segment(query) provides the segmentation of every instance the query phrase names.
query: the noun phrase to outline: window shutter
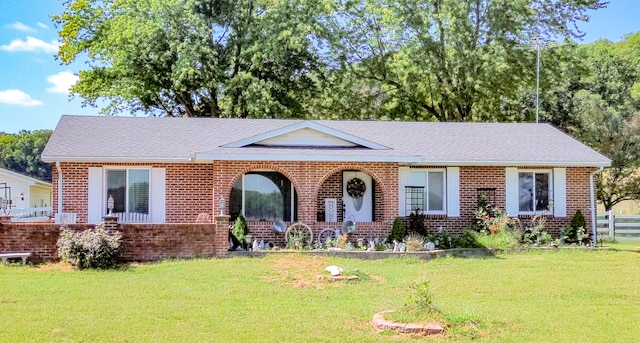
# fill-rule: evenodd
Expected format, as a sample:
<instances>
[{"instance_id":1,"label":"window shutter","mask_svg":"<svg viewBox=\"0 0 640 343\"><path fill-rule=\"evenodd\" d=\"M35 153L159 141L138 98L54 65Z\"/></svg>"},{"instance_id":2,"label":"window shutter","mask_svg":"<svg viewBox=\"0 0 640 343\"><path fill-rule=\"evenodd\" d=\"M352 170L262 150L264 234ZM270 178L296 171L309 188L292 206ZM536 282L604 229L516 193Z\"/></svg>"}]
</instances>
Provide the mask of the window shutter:
<instances>
[{"instance_id":1,"label":"window shutter","mask_svg":"<svg viewBox=\"0 0 640 343\"><path fill-rule=\"evenodd\" d=\"M553 198L554 202L553 211L555 217L567 217L567 206L566 202L567 198L566 193L566 168L553 168Z\"/></svg>"},{"instance_id":2,"label":"window shutter","mask_svg":"<svg viewBox=\"0 0 640 343\"><path fill-rule=\"evenodd\" d=\"M447 205L447 215L450 217L460 217L460 167L447 167L446 193Z\"/></svg>"},{"instance_id":3,"label":"window shutter","mask_svg":"<svg viewBox=\"0 0 640 343\"><path fill-rule=\"evenodd\" d=\"M88 198L87 203L87 212L88 218L87 220L89 224L95 224L100 222L104 213L103 210L103 171L101 167L88 167L88 190L87 194Z\"/></svg>"},{"instance_id":4,"label":"window shutter","mask_svg":"<svg viewBox=\"0 0 640 343\"><path fill-rule=\"evenodd\" d=\"M151 172L151 190L150 195L152 223L165 223L166 219L166 168L153 168Z\"/></svg>"},{"instance_id":5,"label":"window shutter","mask_svg":"<svg viewBox=\"0 0 640 343\"><path fill-rule=\"evenodd\" d=\"M519 205L518 182L518 169L514 167L505 168L506 180L505 189L506 211L509 215L513 217L517 217L519 212Z\"/></svg>"},{"instance_id":6,"label":"window shutter","mask_svg":"<svg viewBox=\"0 0 640 343\"><path fill-rule=\"evenodd\" d=\"M399 167L398 176L398 212L398 216L405 216L405 208L406 204L405 193L405 186L409 185L409 181L410 176L409 167Z\"/></svg>"}]
</instances>

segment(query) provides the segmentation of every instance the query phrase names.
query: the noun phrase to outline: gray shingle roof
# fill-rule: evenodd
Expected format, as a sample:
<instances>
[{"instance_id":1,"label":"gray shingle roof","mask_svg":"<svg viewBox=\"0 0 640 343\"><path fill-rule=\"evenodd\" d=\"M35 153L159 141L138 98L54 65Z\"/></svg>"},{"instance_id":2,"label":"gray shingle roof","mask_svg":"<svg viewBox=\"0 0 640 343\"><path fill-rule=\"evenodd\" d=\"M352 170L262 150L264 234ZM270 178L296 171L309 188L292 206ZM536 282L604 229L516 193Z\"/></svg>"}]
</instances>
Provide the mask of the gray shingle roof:
<instances>
[{"instance_id":1,"label":"gray shingle roof","mask_svg":"<svg viewBox=\"0 0 640 343\"><path fill-rule=\"evenodd\" d=\"M609 166L609 159L548 124L516 123L442 123L420 122L352 121L313 121L313 126L328 127L327 132L342 132L362 142L366 141L390 148L386 149L355 148L339 149L314 147L269 147L252 145L244 147L224 147L239 141L246 140L304 122L299 120L133 117L63 116L57 126L42 154L42 159L47 162L64 161L126 162L143 161L161 162L216 159L229 160L257 159L274 160L378 161L392 161L430 165L599 166Z\"/></svg>"}]
</instances>

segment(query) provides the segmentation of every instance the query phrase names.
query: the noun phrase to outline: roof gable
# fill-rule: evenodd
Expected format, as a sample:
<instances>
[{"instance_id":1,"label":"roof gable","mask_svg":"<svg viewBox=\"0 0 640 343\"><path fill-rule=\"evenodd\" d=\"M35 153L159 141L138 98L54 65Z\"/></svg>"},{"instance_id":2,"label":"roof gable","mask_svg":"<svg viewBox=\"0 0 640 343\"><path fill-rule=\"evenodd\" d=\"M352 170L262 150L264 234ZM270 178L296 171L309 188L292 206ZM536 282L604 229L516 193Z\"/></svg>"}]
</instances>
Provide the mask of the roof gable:
<instances>
[{"instance_id":1,"label":"roof gable","mask_svg":"<svg viewBox=\"0 0 640 343\"><path fill-rule=\"evenodd\" d=\"M231 148L239 148L251 146L278 147L305 147L309 148L314 147L341 148L362 148L374 150L388 150L389 148L383 145L334 129L328 127L311 121L304 121L240 140L226 144L222 147Z\"/></svg>"}]
</instances>

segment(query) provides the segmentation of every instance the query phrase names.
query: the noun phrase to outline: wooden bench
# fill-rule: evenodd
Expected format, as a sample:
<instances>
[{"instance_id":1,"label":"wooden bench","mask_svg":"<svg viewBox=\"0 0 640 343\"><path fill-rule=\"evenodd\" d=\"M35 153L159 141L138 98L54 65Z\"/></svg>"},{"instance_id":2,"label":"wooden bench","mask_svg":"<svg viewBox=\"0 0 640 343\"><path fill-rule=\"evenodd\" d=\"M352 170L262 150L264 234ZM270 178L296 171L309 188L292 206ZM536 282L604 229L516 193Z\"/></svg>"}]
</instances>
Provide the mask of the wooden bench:
<instances>
[{"instance_id":1,"label":"wooden bench","mask_svg":"<svg viewBox=\"0 0 640 343\"><path fill-rule=\"evenodd\" d=\"M0 258L2 261L2 265L6 266L7 259L14 258L21 258L22 260L22 265L26 265L26 259L31 256L31 252L19 252L15 253L4 253L0 254Z\"/></svg>"}]
</instances>

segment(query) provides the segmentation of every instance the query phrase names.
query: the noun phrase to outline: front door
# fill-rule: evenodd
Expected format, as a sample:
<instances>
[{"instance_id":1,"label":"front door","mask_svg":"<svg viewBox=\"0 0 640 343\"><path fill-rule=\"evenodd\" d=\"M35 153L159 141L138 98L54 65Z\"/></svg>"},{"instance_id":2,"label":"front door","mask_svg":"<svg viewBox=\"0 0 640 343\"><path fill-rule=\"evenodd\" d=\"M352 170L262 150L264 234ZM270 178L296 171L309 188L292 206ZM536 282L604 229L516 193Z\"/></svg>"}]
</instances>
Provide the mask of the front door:
<instances>
[{"instance_id":1,"label":"front door","mask_svg":"<svg viewBox=\"0 0 640 343\"><path fill-rule=\"evenodd\" d=\"M352 220L356 222L372 222L373 204L373 193L372 178L365 173L357 171L343 171L343 200L345 211L343 221Z\"/></svg>"}]
</instances>

